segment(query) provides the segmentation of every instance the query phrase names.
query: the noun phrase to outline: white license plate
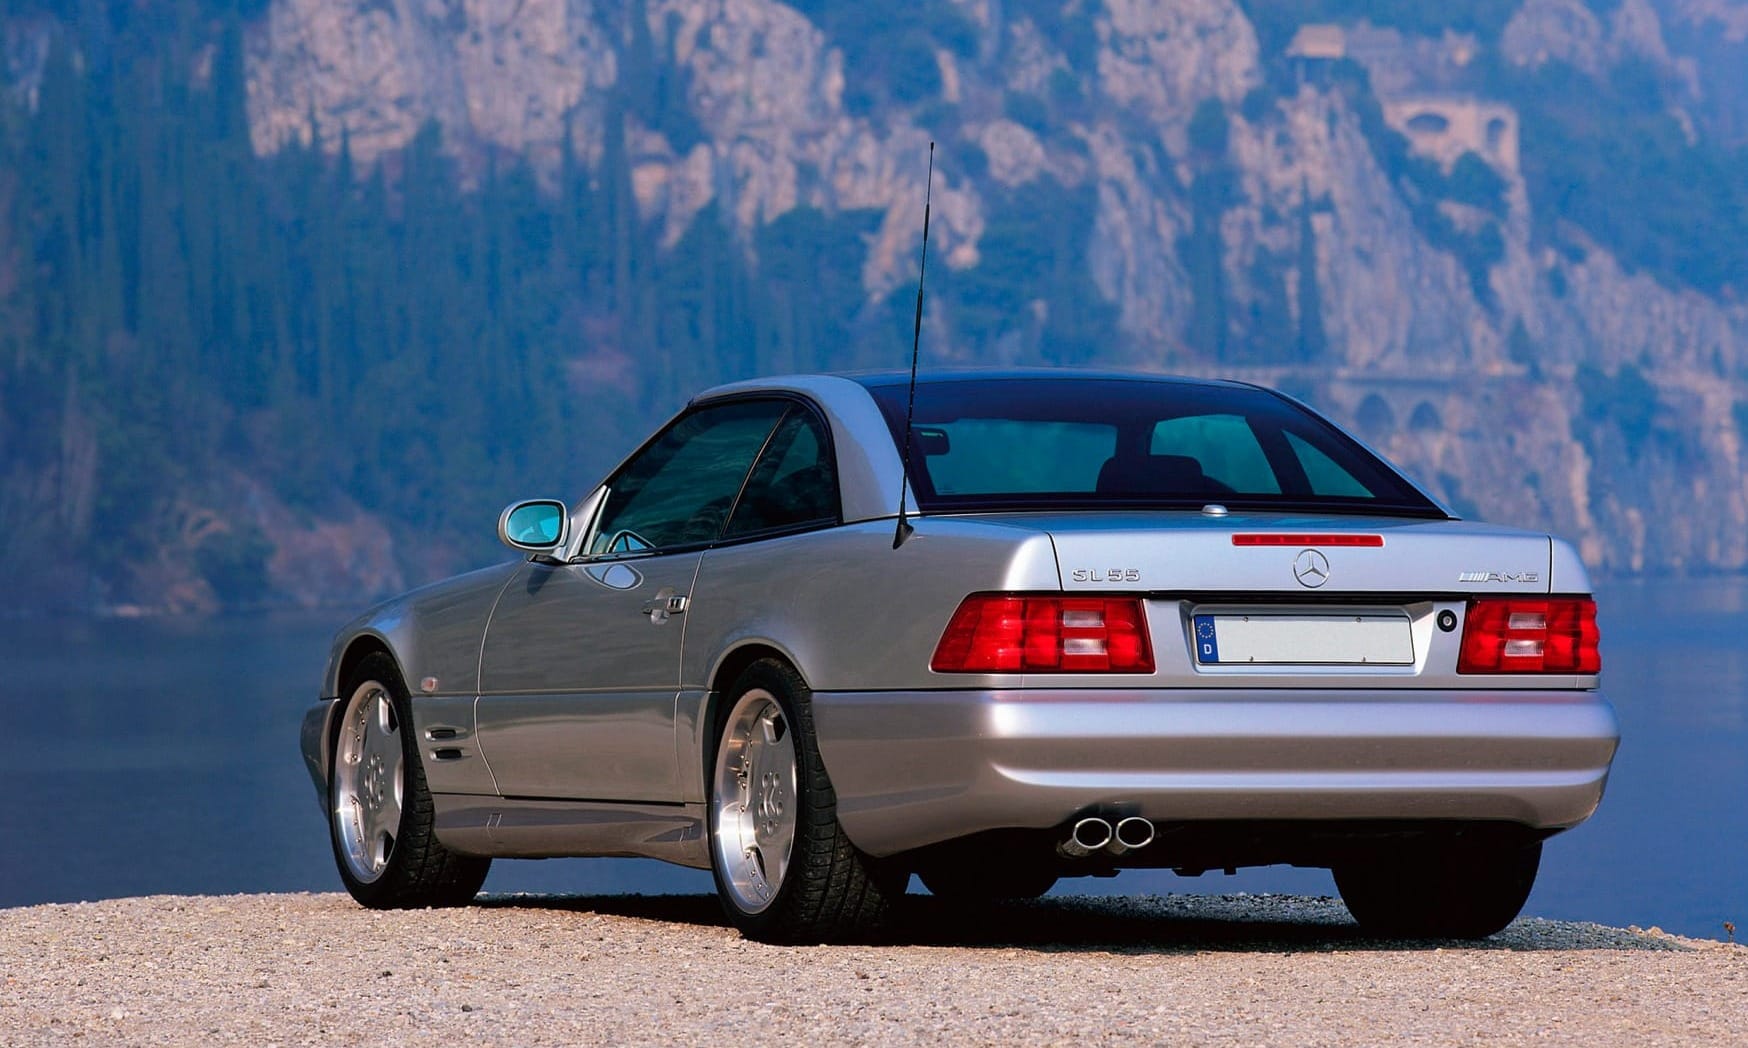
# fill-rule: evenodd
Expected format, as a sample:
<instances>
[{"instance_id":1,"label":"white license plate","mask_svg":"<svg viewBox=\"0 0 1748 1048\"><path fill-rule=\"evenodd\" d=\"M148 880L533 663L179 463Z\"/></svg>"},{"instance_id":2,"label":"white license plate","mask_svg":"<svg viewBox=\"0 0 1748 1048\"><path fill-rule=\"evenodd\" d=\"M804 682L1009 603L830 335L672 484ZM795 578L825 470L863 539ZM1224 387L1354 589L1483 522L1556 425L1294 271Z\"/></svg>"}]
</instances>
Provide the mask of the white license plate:
<instances>
[{"instance_id":1,"label":"white license plate","mask_svg":"<svg viewBox=\"0 0 1748 1048\"><path fill-rule=\"evenodd\" d=\"M1333 614L1266 613L1262 614L1196 614L1192 620L1197 662L1204 665L1256 664L1261 665L1410 665L1414 660L1411 629L1407 616L1387 613Z\"/></svg>"}]
</instances>

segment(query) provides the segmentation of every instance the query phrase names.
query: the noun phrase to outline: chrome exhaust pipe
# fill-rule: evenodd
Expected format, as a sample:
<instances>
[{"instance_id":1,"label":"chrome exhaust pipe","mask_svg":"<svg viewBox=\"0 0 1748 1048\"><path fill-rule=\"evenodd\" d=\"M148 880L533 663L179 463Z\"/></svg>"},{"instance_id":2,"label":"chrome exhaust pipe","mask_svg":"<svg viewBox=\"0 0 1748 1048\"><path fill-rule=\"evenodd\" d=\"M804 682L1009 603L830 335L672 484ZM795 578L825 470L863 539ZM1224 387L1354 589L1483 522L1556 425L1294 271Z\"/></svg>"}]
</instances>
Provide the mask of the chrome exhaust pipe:
<instances>
[{"instance_id":1,"label":"chrome exhaust pipe","mask_svg":"<svg viewBox=\"0 0 1748 1048\"><path fill-rule=\"evenodd\" d=\"M1113 841L1113 827L1106 819L1094 816L1080 819L1074 824L1070 836L1058 845L1058 852L1067 857L1084 857L1104 848Z\"/></svg>"},{"instance_id":2,"label":"chrome exhaust pipe","mask_svg":"<svg viewBox=\"0 0 1748 1048\"><path fill-rule=\"evenodd\" d=\"M1151 821L1143 817L1131 816L1120 820L1116 825L1108 847L1113 854L1121 855L1128 851L1141 849L1152 843L1155 837L1155 828Z\"/></svg>"}]
</instances>

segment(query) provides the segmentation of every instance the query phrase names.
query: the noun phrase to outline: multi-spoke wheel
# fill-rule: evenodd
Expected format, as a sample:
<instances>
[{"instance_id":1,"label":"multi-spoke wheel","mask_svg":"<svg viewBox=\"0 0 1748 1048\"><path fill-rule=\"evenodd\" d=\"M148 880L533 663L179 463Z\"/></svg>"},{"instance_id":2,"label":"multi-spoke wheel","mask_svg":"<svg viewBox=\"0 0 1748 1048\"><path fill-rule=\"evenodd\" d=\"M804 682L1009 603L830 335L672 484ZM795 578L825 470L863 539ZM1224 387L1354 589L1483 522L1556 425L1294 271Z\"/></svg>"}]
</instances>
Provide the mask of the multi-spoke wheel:
<instances>
[{"instance_id":1,"label":"multi-spoke wheel","mask_svg":"<svg viewBox=\"0 0 1748 1048\"><path fill-rule=\"evenodd\" d=\"M343 883L358 902L380 908L461 905L472 898L485 878L491 860L455 855L436 840L432 829L434 813L413 733L409 698L393 661L384 654L365 658L347 680L334 744L330 788L330 834Z\"/></svg>"},{"instance_id":2,"label":"multi-spoke wheel","mask_svg":"<svg viewBox=\"0 0 1748 1048\"><path fill-rule=\"evenodd\" d=\"M750 666L725 696L710 780L709 815L713 869L725 912L744 935L765 941L810 942L856 938L874 931L886 918L893 897L901 894L908 874L885 868L856 850L837 822L835 796L815 743L809 690L791 666L765 659Z\"/></svg>"},{"instance_id":3,"label":"multi-spoke wheel","mask_svg":"<svg viewBox=\"0 0 1748 1048\"><path fill-rule=\"evenodd\" d=\"M727 717L717 760L714 805L716 863L722 871L722 885L738 909L750 914L763 912L773 901L785 878L795 842L797 762L793 736L780 705L771 693L761 688L752 688L743 693Z\"/></svg>"},{"instance_id":4,"label":"multi-spoke wheel","mask_svg":"<svg viewBox=\"0 0 1748 1048\"><path fill-rule=\"evenodd\" d=\"M353 692L341 721L334 762L334 828L339 857L357 881L370 884L379 879L387 866L400 830L405 781L400 719L386 687L377 679L362 681Z\"/></svg>"}]
</instances>

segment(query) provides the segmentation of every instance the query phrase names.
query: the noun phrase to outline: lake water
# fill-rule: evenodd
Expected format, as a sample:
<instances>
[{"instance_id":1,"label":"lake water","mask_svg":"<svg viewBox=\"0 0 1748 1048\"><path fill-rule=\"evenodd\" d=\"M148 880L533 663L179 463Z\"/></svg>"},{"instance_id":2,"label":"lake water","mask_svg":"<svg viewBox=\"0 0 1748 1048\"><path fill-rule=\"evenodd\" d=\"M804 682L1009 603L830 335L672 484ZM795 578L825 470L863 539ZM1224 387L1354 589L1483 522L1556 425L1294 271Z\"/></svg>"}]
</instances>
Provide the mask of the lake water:
<instances>
[{"instance_id":1,"label":"lake water","mask_svg":"<svg viewBox=\"0 0 1748 1048\"><path fill-rule=\"evenodd\" d=\"M175 621L6 621L0 629L0 907L134 895L339 889L323 820L297 750L298 723L316 688L331 631L346 615ZM1605 688L1620 713L1624 740L1601 810L1589 823L1551 840L1526 913L1722 938L1725 920L1748 932L1748 579L1624 582L1600 588ZM712 891L709 875L644 860L499 861L485 890L583 893ZM1284 892L1334 894L1327 872L1272 868L1184 880L1166 872L1132 871L1113 879L1067 879L1056 890L1069 893Z\"/></svg>"}]
</instances>

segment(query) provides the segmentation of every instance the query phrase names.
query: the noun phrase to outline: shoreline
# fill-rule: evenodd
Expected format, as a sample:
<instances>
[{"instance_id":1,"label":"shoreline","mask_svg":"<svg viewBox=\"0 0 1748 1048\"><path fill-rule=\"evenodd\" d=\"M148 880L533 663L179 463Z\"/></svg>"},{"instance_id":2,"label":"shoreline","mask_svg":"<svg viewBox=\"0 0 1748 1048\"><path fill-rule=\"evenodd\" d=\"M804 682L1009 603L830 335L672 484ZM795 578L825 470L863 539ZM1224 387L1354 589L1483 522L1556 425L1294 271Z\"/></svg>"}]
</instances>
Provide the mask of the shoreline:
<instances>
[{"instance_id":1,"label":"shoreline","mask_svg":"<svg viewBox=\"0 0 1748 1048\"><path fill-rule=\"evenodd\" d=\"M1375 1043L1386 1037L1427 1044L1530 1039L1569 1043L1723 1043L1748 1041L1748 946L1633 929L1526 917L1483 943L1408 944L1365 938L1333 899L1270 895L1053 898L974 911L917 896L887 944L775 948L744 940L722 923L714 896L484 896L470 907L438 911L369 911L338 894L145 897L0 909L0 1044L86 1043L171 1044L235 1041L555 1044L768 1042L803 1036L815 1043Z\"/></svg>"}]
</instances>

